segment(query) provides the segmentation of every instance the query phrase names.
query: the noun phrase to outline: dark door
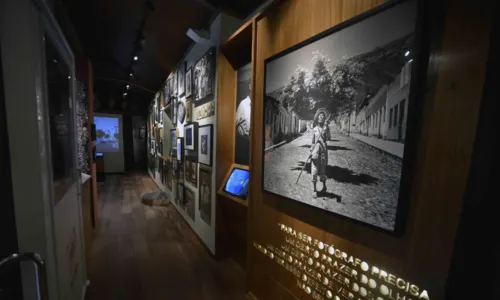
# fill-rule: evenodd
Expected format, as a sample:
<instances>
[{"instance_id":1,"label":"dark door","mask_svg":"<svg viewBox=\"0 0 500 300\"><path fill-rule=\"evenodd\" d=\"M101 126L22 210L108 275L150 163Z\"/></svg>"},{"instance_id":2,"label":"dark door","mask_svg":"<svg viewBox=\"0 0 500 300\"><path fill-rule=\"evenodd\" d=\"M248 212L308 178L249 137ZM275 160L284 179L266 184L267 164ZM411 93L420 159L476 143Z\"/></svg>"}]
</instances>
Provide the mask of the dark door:
<instances>
[{"instance_id":1,"label":"dark door","mask_svg":"<svg viewBox=\"0 0 500 300\"><path fill-rule=\"evenodd\" d=\"M18 248L13 197L12 190L12 186L10 162L9 145L7 130L6 114L3 83L3 73L1 57L0 55L0 177L2 184L0 184L0 260L11 254L18 252ZM20 277L20 271L17 265L0 272L0 299L22 299L22 291Z\"/></svg>"}]
</instances>

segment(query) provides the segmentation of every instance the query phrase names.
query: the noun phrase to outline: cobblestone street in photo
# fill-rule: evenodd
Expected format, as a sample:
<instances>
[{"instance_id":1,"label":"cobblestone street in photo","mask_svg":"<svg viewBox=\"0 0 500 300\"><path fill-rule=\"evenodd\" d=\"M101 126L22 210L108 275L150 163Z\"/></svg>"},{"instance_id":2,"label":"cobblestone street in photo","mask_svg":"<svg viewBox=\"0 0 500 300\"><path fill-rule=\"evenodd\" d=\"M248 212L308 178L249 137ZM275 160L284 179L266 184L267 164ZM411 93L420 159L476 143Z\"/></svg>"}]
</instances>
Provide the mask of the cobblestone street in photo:
<instances>
[{"instance_id":1,"label":"cobblestone street in photo","mask_svg":"<svg viewBox=\"0 0 500 300\"><path fill-rule=\"evenodd\" d=\"M312 137L312 132L308 131L293 141L264 154L264 190L330 211L389 230L393 230L395 220L402 164L402 159L390 155L378 149L337 131L331 126L331 139L328 143L328 165L326 170L327 180L327 194L319 194L317 198L313 198L313 189L310 164L309 160L297 184L297 179L309 155ZM321 189L322 185L318 180L317 189Z\"/></svg>"}]
</instances>

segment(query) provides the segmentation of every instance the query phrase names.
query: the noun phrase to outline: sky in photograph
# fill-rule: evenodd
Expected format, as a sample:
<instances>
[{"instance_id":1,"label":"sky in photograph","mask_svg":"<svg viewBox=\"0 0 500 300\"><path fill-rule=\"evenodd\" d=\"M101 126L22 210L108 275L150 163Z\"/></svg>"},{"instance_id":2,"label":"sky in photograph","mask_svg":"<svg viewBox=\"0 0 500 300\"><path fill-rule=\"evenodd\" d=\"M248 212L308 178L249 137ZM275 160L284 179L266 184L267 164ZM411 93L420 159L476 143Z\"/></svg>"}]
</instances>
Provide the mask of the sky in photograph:
<instances>
[{"instance_id":1,"label":"sky in photograph","mask_svg":"<svg viewBox=\"0 0 500 300\"><path fill-rule=\"evenodd\" d=\"M273 61L267 65L266 88L266 93L272 92L286 85L290 77L299 65L311 71L313 70L312 53L317 50L322 51L326 56L330 58L333 64L337 63L345 56L348 58L364 53L369 52L374 49L413 32L415 23L417 6L415 0L411 0L392 8L360 22L304 47L278 59Z\"/></svg>"},{"instance_id":2,"label":"sky in photograph","mask_svg":"<svg viewBox=\"0 0 500 300\"><path fill-rule=\"evenodd\" d=\"M115 132L119 132L119 120L118 118L110 117L112 118L106 117L96 117L98 116L94 117L94 122L96 126L96 130L101 130L105 132L105 133L109 133L114 134Z\"/></svg>"}]
</instances>

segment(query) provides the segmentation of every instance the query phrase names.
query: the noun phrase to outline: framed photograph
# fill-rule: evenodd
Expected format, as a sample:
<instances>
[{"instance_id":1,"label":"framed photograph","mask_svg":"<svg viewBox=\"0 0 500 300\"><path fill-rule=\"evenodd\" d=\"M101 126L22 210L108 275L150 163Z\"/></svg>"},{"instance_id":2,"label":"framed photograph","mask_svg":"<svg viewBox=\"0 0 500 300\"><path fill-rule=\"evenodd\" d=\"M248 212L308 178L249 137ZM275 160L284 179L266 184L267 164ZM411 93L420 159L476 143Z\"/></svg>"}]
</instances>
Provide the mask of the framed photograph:
<instances>
[{"instance_id":1,"label":"framed photograph","mask_svg":"<svg viewBox=\"0 0 500 300\"><path fill-rule=\"evenodd\" d=\"M237 78L236 111L235 134L234 162L241 165L249 165L250 133L251 105L250 92L251 94L251 65L250 63L237 70Z\"/></svg>"},{"instance_id":2,"label":"framed photograph","mask_svg":"<svg viewBox=\"0 0 500 300\"><path fill-rule=\"evenodd\" d=\"M192 101L190 100L186 100L185 103L186 110L186 114L185 121L188 123L192 122L193 118L192 103Z\"/></svg>"},{"instance_id":3,"label":"framed photograph","mask_svg":"<svg viewBox=\"0 0 500 300\"><path fill-rule=\"evenodd\" d=\"M190 182L193 186L197 187L197 163L193 161L187 160L185 162L185 178L187 182Z\"/></svg>"},{"instance_id":4,"label":"framed photograph","mask_svg":"<svg viewBox=\"0 0 500 300\"><path fill-rule=\"evenodd\" d=\"M198 162L212 167L212 160L213 138L213 125L209 124L209 125L200 126L198 130Z\"/></svg>"},{"instance_id":5,"label":"framed photograph","mask_svg":"<svg viewBox=\"0 0 500 300\"><path fill-rule=\"evenodd\" d=\"M177 140L177 145L176 147L177 153L176 157L178 161L183 161L184 155L184 144L183 139L182 137L178 137Z\"/></svg>"},{"instance_id":6,"label":"framed photograph","mask_svg":"<svg viewBox=\"0 0 500 300\"><path fill-rule=\"evenodd\" d=\"M173 126L176 127L177 127L177 98L173 97L171 102L172 114L172 118L171 118Z\"/></svg>"},{"instance_id":7,"label":"framed photograph","mask_svg":"<svg viewBox=\"0 0 500 300\"><path fill-rule=\"evenodd\" d=\"M195 221L195 201L196 203L195 195L196 195L194 191L187 187L185 187L185 201L184 210L185 208L187 215L192 219L190 220Z\"/></svg>"},{"instance_id":8,"label":"framed photograph","mask_svg":"<svg viewBox=\"0 0 500 300\"><path fill-rule=\"evenodd\" d=\"M186 62L183 62L177 71L178 87L178 95L179 97L184 95L185 93L185 78L186 66Z\"/></svg>"},{"instance_id":9,"label":"framed photograph","mask_svg":"<svg viewBox=\"0 0 500 300\"><path fill-rule=\"evenodd\" d=\"M200 168L199 173L200 171L200 176L199 199L199 209L201 218L208 224L211 226L212 197L212 173L211 169L205 168Z\"/></svg>"},{"instance_id":10,"label":"framed photograph","mask_svg":"<svg viewBox=\"0 0 500 300\"><path fill-rule=\"evenodd\" d=\"M173 81L172 86L173 84L172 96L177 97L178 95L178 81L177 74L178 76L177 70L173 72L173 76L172 79Z\"/></svg>"},{"instance_id":11,"label":"framed photograph","mask_svg":"<svg viewBox=\"0 0 500 300\"><path fill-rule=\"evenodd\" d=\"M178 182L184 183L185 171L185 164L183 162L179 162L178 167L178 179L177 177Z\"/></svg>"},{"instance_id":12,"label":"framed photograph","mask_svg":"<svg viewBox=\"0 0 500 300\"><path fill-rule=\"evenodd\" d=\"M178 203L182 205L185 203L185 199L184 186L182 183L178 182L177 182L176 186L177 186L176 196L177 202Z\"/></svg>"},{"instance_id":13,"label":"framed photograph","mask_svg":"<svg viewBox=\"0 0 500 300\"><path fill-rule=\"evenodd\" d=\"M177 108L178 123L183 124L184 122L186 111L185 107L184 102L180 101L178 101Z\"/></svg>"},{"instance_id":14,"label":"framed photograph","mask_svg":"<svg viewBox=\"0 0 500 300\"><path fill-rule=\"evenodd\" d=\"M295 46L265 60L263 168L262 185L264 191L318 208L392 234L399 234L404 221L412 173L407 162L415 159L404 155L414 152L412 146L406 149L407 144L415 145L418 128L408 121L418 119L418 100L415 96L419 49L416 42L417 0L389 2L330 29Z\"/></svg>"},{"instance_id":15,"label":"framed photograph","mask_svg":"<svg viewBox=\"0 0 500 300\"><path fill-rule=\"evenodd\" d=\"M170 80L167 80L163 88L164 104L166 107L169 103L170 104L171 99L170 98Z\"/></svg>"},{"instance_id":16,"label":"framed photograph","mask_svg":"<svg viewBox=\"0 0 500 300\"><path fill-rule=\"evenodd\" d=\"M176 149L177 147L177 138L176 129L172 129L171 131L170 129L171 141L171 147L172 149Z\"/></svg>"},{"instance_id":17,"label":"framed photograph","mask_svg":"<svg viewBox=\"0 0 500 300\"><path fill-rule=\"evenodd\" d=\"M215 87L215 48L210 48L201 58L194 66L194 97L195 105L203 104L206 100L210 100L210 97L213 96Z\"/></svg>"},{"instance_id":18,"label":"framed photograph","mask_svg":"<svg viewBox=\"0 0 500 300\"><path fill-rule=\"evenodd\" d=\"M198 123L194 122L195 123L190 123L185 125L184 128L184 146L185 150L196 150L196 145L197 139L196 141L197 127Z\"/></svg>"},{"instance_id":19,"label":"framed photograph","mask_svg":"<svg viewBox=\"0 0 500 300\"><path fill-rule=\"evenodd\" d=\"M156 151L155 139L151 139L150 142L150 153L153 155L155 155Z\"/></svg>"},{"instance_id":20,"label":"framed photograph","mask_svg":"<svg viewBox=\"0 0 500 300\"><path fill-rule=\"evenodd\" d=\"M192 71L192 67L191 67L187 69L185 77L185 94L186 98L191 97L192 95L193 81L192 83L193 76Z\"/></svg>"}]
</instances>

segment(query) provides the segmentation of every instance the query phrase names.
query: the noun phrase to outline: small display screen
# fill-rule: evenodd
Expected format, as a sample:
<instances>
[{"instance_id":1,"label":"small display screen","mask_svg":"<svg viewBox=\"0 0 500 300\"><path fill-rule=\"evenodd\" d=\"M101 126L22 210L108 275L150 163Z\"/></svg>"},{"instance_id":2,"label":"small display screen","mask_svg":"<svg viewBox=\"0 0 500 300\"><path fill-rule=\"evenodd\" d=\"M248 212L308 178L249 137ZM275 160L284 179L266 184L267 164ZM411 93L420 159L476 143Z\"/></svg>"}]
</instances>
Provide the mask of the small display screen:
<instances>
[{"instance_id":1,"label":"small display screen","mask_svg":"<svg viewBox=\"0 0 500 300\"><path fill-rule=\"evenodd\" d=\"M230 194L243 199L246 200L248 195L249 181L249 176L250 174L248 170L234 168L231 174L228 179L224 188L224 191Z\"/></svg>"}]
</instances>

